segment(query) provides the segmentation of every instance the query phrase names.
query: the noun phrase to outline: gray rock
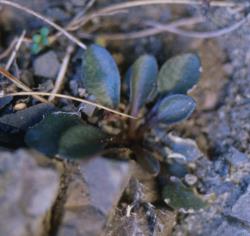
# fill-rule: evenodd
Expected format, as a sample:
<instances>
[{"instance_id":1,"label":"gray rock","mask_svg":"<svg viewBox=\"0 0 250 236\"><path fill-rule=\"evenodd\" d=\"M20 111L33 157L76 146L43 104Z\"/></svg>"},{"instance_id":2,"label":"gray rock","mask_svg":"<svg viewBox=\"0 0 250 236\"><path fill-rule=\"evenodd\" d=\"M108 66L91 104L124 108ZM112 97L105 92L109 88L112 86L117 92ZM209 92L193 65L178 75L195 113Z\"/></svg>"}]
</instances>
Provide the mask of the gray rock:
<instances>
[{"instance_id":1,"label":"gray rock","mask_svg":"<svg viewBox=\"0 0 250 236\"><path fill-rule=\"evenodd\" d=\"M45 224L46 218L52 207L57 196L59 188L59 177L57 172L50 166L43 166L37 163L39 158L45 158L33 153L23 150L19 150L14 153L6 152L0 152L0 207L1 211L0 218L0 235L23 236L39 236L48 231L49 226Z\"/></svg>"},{"instance_id":2,"label":"gray rock","mask_svg":"<svg viewBox=\"0 0 250 236\"><path fill-rule=\"evenodd\" d=\"M56 77L59 69L60 68L60 64L58 60L57 56L54 51L49 51L36 58L33 65L34 69L34 73L35 75L47 78L51 78L52 79Z\"/></svg>"},{"instance_id":3,"label":"gray rock","mask_svg":"<svg viewBox=\"0 0 250 236\"><path fill-rule=\"evenodd\" d=\"M128 162L115 161L98 157L86 162L82 162L79 169L73 172L72 181L69 183L66 200L64 207L64 211L65 213L63 217L61 226L59 227L58 236L66 236L70 235L79 236L99 236L103 230L110 214L112 213L126 186L130 177L129 165Z\"/></svg>"},{"instance_id":4,"label":"gray rock","mask_svg":"<svg viewBox=\"0 0 250 236\"><path fill-rule=\"evenodd\" d=\"M235 218L236 217L241 220L250 224L250 186L249 186L246 193L241 196L233 207L232 210L232 214Z\"/></svg>"},{"instance_id":5,"label":"gray rock","mask_svg":"<svg viewBox=\"0 0 250 236\"><path fill-rule=\"evenodd\" d=\"M247 155L241 152L237 149L233 147L232 146L229 150L228 155L227 153L226 158L230 163L230 164L235 166L238 167L243 165L248 162L248 160Z\"/></svg>"},{"instance_id":6,"label":"gray rock","mask_svg":"<svg viewBox=\"0 0 250 236\"><path fill-rule=\"evenodd\" d=\"M246 230L240 227L235 226L231 225L226 222L223 222L219 228L213 233L212 232L212 236L243 236L250 236L250 233Z\"/></svg>"},{"instance_id":7,"label":"gray rock","mask_svg":"<svg viewBox=\"0 0 250 236\"><path fill-rule=\"evenodd\" d=\"M120 197L122 192L128 183L130 175L129 170L129 166L128 162L116 161L99 157L98 157L81 166L81 173L87 184L92 204L105 214L108 214L113 205L118 201Z\"/></svg>"}]
</instances>

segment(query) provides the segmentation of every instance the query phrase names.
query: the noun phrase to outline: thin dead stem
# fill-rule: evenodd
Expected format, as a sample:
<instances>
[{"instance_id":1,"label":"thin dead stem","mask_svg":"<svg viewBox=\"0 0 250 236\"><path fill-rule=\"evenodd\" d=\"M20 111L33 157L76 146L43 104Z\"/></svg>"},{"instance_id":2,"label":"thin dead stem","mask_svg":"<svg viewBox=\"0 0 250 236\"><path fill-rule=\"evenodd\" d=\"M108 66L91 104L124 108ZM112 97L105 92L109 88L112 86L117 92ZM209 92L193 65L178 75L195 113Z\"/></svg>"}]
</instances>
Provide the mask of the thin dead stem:
<instances>
[{"instance_id":1,"label":"thin dead stem","mask_svg":"<svg viewBox=\"0 0 250 236\"><path fill-rule=\"evenodd\" d=\"M154 27L149 29L148 29L130 33L106 34L97 35L97 37L100 37L110 41L119 40L124 40L141 38L150 36L167 32L173 33L182 36L196 38L205 39L218 37L232 32L236 30L244 24L247 20L247 18L244 18L234 24L224 28L218 30L207 32L188 31L183 29L178 28L184 26L194 25L195 24L204 22L204 19L201 17L193 17L195 18L190 18L178 20L165 25L157 22L152 22L152 21L147 25Z\"/></svg>"},{"instance_id":2,"label":"thin dead stem","mask_svg":"<svg viewBox=\"0 0 250 236\"><path fill-rule=\"evenodd\" d=\"M110 112L127 118L133 119L137 119L139 118L123 113L118 111L93 102L80 98L68 95L60 94L54 94L46 92L36 92L30 91L32 92L21 92L6 94L3 96L33 96L37 95L42 96L50 96L52 95L59 98L62 98L79 102L94 106L98 107L99 108Z\"/></svg>"},{"instance_id":3,"label":"thin dead stem","mask_svg":"<svg viewBox=\"0 0 250 236\"><path fill-rule=\"evenodd\" d=\"M117 40L124 40L141 38L146 37L171 31L171 30L181 26L188 26L203 22L204 20L204 18L200 17L195 17L191 18L187 18L175 21L170 23L166 25L164 25L164 28L158 27L156 27L148 29L130 33L110 34L105 34L97 35L97 36L105 39L106 40L112 41Z\"/></svg>"},{"instance_id":4,"label":"thin dead stem","mask_svg":"<svg viewBox=\"0 0 250 236\"><path fill-rule=\"evenodd\" d=\"M74 25L71 24L71 28L68 28L69 31L78 29L80 27L84 25L91 20L99 16L102 16L112 14L112 12L122 11L122 10L135 7L151 5L168 4L172 4L193 5L203 5L205 1L199 0L141 0L139 1L133 1L116 4L110 5L112 6L105 7L96 11L85 16L84 16L74 23ZM233 2L225 1L210 1L209 4L210 6L219 7L237 7L241 6L245 7L246 4Z\"/></svg>"},{"instance_id":5,"label":"thin dead stem","mask_svg":"<svg viewBox=\"0 0 250 236\"><path fill-rule=\"evenodd\" d=\"M164 30L169 32L183 36L195 38L206 39L210 38L214 38L219 37L232 32L236 30L244 24L247 20L248 19L244 18L243 19L239 21L234 24L224 28L218 30L207 32L203 32L189 31L177 28L178 27L170 27L167 25L165 25L158 23L155 22L151 24L152 26L156 27L156 29L164 31Z\"/></svg>"},{"instance_id":6,"label":"thin dead stem","mask_svg":"<svg viewBox=\"0 0 250 236\"><path fill-rule=\"evenodd\" d=\"M61 89L62 90L65 80L65 74L66 74L70 59L70 58L72 54L74 49L73 46L69 45L66 51L65 57L63 59L61 67L57 77L55 85L52 91L52 93L48 100L50 101L48 102L53 102L55 98L54 94L60 93Z\"/></svg>"},{"instance_id":7,"label":"thin dead stem","mask_svg":"<svg viewBox=\"0 0 250 236\"><path fill-rule=\"evenodd\" d=\"M1 60L7 57L11 52L15 46L18 40L18 39L19 38L15 37L10 44L7 49L0 54L0 60Z\"/></svg>"},{"instance_id":8,"label":"thin dead stem","mask_svg":"<svg viewBox=\"0 0 250 236\"><path fill-rule=\"evenodd\" d=\"M13 51L9 59L6 64L5 69L7 71L9 70L12 64L16 57L17 53L21 46L26 33L26 31L24 30L19 38Z\"/></svg>"},{"instance_id":9,"label":"thin dead stem","mask_svg":"<svg viewBox=\"0 0 250 236\"><path fill-rule=\"evenodd\" d=\"M0 0L0 4L7 5L23 11L38 18L42 20L54 28L59 31L67 37L68 39L77 44L77 45L85 50L86 49L86 45L81 42L81 41L71 34L64 29L60 26L47 18L36 12L26 7L22 6L17 3L5 0Z\"/></svg>"},{"instance_id":10,"label":"thin dead stem","mask_svg":"<svg viewBox=\"0 0 250 236\"><path fill-rule=\"evenodd\" d=\"M32 90L27 86L20 81L14 76L6 70L5 69L0 67L0 74L1 74L8 79L13 83L19 88L27 92L32 92ZM40 95L31 95L36 99L40 101L40 102L47 103L48 101L42 97L38 96Z\"/></svg>"}]
</instances>

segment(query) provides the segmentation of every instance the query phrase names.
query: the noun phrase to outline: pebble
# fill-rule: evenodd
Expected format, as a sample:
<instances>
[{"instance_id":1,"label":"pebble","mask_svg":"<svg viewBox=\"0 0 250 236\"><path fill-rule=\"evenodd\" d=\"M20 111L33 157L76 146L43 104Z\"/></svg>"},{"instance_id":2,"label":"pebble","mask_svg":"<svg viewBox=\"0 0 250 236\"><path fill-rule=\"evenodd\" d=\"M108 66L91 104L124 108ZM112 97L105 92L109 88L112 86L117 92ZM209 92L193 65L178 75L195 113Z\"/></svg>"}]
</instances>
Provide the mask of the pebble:
<instances>
[{"instance_id":1,"label":"pebble","mask_svg":"<svg viewBox=\"0 0 250 236\"><path fill-rule=\"evenodd\" d=\"M34 70L34 74L37 76L41 76L42 77L55 79L59 70L60 66L60 63L55 52L53 51L49 51L37 57L34 62L33 66Z\"/></svg>"},{"instance_id":2,"label":"pebble","mask_svg":"<svg viewBox=\"0 0 250 236\"><path fill-rule=\"evenodd\" d=\"M185 182L190 186L192 186L196 184L198 180L197 176L190 174L186 174L185 177Z\"/></svg>"},{"instance_id":3,"label":"pebble","mask_svg":"<svg viewBox=\"0 0 250 236\"><path fill-rule=\"evenodd\" d=\"M26 108L27 108L27 104L25 103L17 103L16 105L15 103L14 110L17 111L22 110Z\"/></svg>"}]
</instances>

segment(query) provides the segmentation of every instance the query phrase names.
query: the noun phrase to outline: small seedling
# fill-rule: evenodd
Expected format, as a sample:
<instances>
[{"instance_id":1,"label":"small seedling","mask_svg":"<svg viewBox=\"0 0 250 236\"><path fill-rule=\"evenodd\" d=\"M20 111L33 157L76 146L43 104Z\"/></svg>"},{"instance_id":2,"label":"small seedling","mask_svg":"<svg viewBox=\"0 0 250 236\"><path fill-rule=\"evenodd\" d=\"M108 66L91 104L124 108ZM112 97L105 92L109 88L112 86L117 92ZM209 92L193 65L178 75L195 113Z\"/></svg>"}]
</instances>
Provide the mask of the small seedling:
<instances>
[{"instance_id":1,"label":"small seedling","mask_svg":"<svg viewBox=\"0 0 250 236\"><path fill-rule=\"evenodd\" d=\"M38 54L44 47L48 46L49 42L48 40L49 30L47 27L42 27L38 33L34 35L33 35L32 39L32 43L31 50L32 54Z\"/></svg>"},{"instance_id":2,"label":"small seedling","mask_svg":"<svg viewBox=\"0 0 250 236\"><path fill-rule=\"evenodd\" d=\"M124 148L129 149L133 159L139 163L143 168L154 176L159 175L161 163L165 161L161 156L158 145L154 145L147 137L152 136L152 130L163 127L175 124L189 118L195 108L196 104L193 98L187 95L188 91L198 82L200 75L200 70L201 66L199 56L189 53L176 56L166 61L158 72L158 67L156 59L151 55L144 55L138 58L133 65L129 68L124 81L126 87L125 92L129 108L130 115L138 117L138 119L120 120L116 117L104 116L120 127L117 136L104 130L99 119L95 124L91 124L86 120L81 119L78 115L74 114L59 112L48 115L43 120L27 131L25 140L28 145L51 157L55 156L68 159L75 159L88 158L94 155L105 153L109 150L120 148ZM120 105L121 96L121 81L119 71L113 58L107 50L97 45L90 45L84 54L82 65L82 81L88 93L94 97L95 101L111 108L116 108ZM184 190L185 194L191 199L190 192L184 187L179 188L172 187L176 191L179 189ZM164 188L164 194L165 198L171 198L172 195ZM170 205L180 207L178 201ZM188 203L188 208L192 205L190 200Z\"/></svg>"}]
</instances>

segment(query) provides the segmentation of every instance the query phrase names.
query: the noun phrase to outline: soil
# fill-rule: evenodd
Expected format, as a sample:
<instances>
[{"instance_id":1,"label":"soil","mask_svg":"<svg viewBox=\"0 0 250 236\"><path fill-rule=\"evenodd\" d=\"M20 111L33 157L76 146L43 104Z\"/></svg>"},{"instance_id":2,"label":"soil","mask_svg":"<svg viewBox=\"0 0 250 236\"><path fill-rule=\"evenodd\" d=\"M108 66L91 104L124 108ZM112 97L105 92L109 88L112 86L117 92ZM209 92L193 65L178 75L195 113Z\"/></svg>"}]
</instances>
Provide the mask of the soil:
<instances>
[{"instance_id":1,"label":"soil","mask_svg":"<svg viewBox=\"0 0 250 236\"><path fill-rule=\"evenodd\" d=\"M36 99L24 97L0 98L0 149L4 154L3 165L14 167L5 169L10 176L16 171L29 170L29 158L35 158L31 165L39 168L43 185L51 183L41 173L48 171L55 173L53 191L48 188L49 203L36 215L35 222L30 223L30 217L20 211L14 222L24 222L28 225L24 230L20 225L20 232L14 235L125 235L163 235L189 236L250 235L250 145L250 127L249 123L250 111L250 78L249 61L250 57L249 36L250 22L245 22L240 28L223 36L207 39L198 39L167 33L130 40L108 41L99 36L96 40L110 50L123 74L138 56L144 53L154 54L160 65L173 55L184 52L197 52L202 60L202 77L196 88L190 92L197 102L197 109L190 119L170 129L170 134L182 137L184 141L191 138L196 144L192 148L201 155L193 157L183 165L189 170L182 175L183 168L172 170L171 175L183 178L188 174L196 178L192 187L210 204L207 208L197 212L175 211L159 200L158 180L146 175L134 162L118 161L114 163L109 159L99 158L89 163L62 163L57 160L40 161L42 155L28 151L15 151L19 148L24 148L24 144L14 141L16 132L22 138L26 127L35 124L47 111L60 109L65 111L78 112L79 104L63 99L57 101L55 106L37 105ZM151 20L165 22L197 14L201 14L206 17L206 22L198 26L200 31L209 31L223 27L246 15L248 11L235 13L232 9L188 6L156 5L129 10L129 18L127 13L116 14L92 21L86 28L81 28L73 34L88 44L92 41L84 36L85 30L94 35L105 33L130 32L145 28L145 23ZM10 72L31 88L40 91L51 91L67 47L71 42L60 35L57 41L36 55L32 55L29 42L23 42L11 67ZM0 3L0 56L7 49L14 37L19 37L23 29L27 30L26 37L30 37L46 24L41 21L24 13L5 6L2 9ZM64 2L58 0L48 1L17 0L17 2L35 10L64 26L85 7L88 1L72 0ZM75 46L73 55L67 70L67 78L62 93L77 96L85 96L86 92L79 81L83 50ZM16 87L4 78L0 76L0 86L7 92L17 91ZM92 11L121 1L113 1L99 0L87 11ZM0 217L0 234L7 232L3 222L11 216L5 208L6 219ZM6 160L12 156L20 159L21 168ZM30 208L29 203L23 205L17 193L15 201L18 207ZM0 66L5 66L10 55L0 58ZM8 199L0 199L0 207L4 205ZM26 107L32 111L22 113ZM50 32L55 33L54 29L50 28ZM32 231L24 231L31 227ZM46 224L45 230L40 229ZM107 182L102 182L105 176ZM2 187L0 182L0 197Z\"/></svg>"}]
</instances>

